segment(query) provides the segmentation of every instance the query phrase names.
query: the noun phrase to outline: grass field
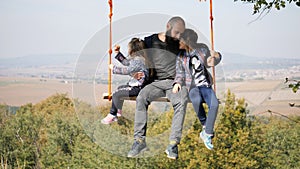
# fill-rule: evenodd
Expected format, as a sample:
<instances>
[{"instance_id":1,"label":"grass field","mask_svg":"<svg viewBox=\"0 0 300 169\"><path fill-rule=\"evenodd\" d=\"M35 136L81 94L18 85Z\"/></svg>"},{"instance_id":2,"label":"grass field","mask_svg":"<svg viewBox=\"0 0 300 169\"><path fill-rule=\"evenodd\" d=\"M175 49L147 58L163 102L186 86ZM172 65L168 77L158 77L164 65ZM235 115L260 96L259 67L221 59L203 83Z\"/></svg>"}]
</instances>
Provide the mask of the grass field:
<instances>
[{"instance_id":1,"label":"grass field","mask_svg":"<svg viewBox=\"0 0 300 169\"><path fill-rule=\"evenodd\" d=\"M37 103L56 93L66 93L71 97L78 98L94 105L100 105L109 104L109 101L102 99L102 94L107 92L107 85L102 84L84 83L85 82L73 84L57 79L26 78L0 77L0 103L15 106L20 106L29 103ZM260 80L258 81L251 81L222 83L224 93L228 88L235 94L237 98L245 98L251 114L267 114L271 111L280 113L286 115L300 115L300 97L299 93L293 93L282 80ZM289 103L295 103L292 108ZM131 104L135 102L127 102ZM113 88L114 91L115 86Z\"/></svg>"}]
</instances>

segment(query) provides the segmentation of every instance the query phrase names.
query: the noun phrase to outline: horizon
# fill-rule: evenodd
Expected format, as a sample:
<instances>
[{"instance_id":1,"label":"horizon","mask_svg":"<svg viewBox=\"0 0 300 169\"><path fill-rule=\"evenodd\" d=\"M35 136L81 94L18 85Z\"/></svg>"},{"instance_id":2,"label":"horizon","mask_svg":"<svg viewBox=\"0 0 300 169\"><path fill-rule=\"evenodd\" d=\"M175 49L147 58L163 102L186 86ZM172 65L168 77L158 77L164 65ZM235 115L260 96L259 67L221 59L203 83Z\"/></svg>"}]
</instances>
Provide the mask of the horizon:
<instances>
[{"instance_id":1,"label":"horizon","mask_svg":"<svg viewBox=\"0 0 300 169\"><path fill-rule=\"evenodd\" d=\"M82 53L39 53L41 54L35 53L37 54L29 54L21 56L9 57L0 57L0 60L5 60L16 59L30 57L47 56L69 56L71 55L75 57L79 57ZM220 54L225 54L226 56L231 55L239 55L245 57L255 58L268 59L283 59L300 60L300 56L281 57L279 56L271 57L273 56L256 56L239 53L231 52L223 52ZM126 54L127 52L125 51L122 53ZM107 54L106 52L106 54L105 57Z\"/></svg>"}]
</instances>

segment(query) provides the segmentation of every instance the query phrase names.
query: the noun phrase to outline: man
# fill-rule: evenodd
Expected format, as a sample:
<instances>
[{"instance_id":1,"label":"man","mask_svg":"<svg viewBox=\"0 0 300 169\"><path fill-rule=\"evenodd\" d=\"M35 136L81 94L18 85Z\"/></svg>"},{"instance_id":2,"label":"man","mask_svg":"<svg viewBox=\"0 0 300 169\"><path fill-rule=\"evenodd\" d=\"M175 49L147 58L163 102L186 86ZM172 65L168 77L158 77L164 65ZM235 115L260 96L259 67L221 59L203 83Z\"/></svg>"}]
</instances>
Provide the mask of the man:
<instances>
[{"instance_id":1,"label":"man","mask_svg":"<svg viewBox=\"0 0 300 169\"><path fill-rule=\"evenodd\" d=\"M179 52L179 41L180 35L185 31L185 21L180 17L172 17L167 23L166 32L155 34L145 38L145 43L148 50L148 59L152 64L154 70L152 82L143 88L136 99L136 106L134 130L134 142L132 148L128 153L128 157L134 157L147 149L146 142L147 118L147 109L151 102L157 98L167 96L173 106L174 112L169 140L171 140L165 152L167 153L168 158L174 159L178 159L178 144L180 143L182 132L188 95L187 89L183 88L177 93L173 93L172 90L174 80L176 72L176 59Z\"/></svg>"}]
</instances>

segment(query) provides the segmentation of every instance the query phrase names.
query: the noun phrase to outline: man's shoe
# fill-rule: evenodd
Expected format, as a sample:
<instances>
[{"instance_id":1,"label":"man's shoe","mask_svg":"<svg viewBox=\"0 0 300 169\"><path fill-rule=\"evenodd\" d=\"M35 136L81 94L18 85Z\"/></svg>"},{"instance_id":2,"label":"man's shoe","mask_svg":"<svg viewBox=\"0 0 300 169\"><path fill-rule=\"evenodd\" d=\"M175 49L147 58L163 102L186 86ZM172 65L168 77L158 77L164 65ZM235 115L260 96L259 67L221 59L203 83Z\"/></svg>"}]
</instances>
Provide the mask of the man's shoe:
<instances>
[{"instance_id":1,"label":"man's shoe","mask_svg":"<svg viewBox=\"0 0 300 169\"><path fill-rule=\"evenodd\" d=\"M147 148L145 140L141 139L137 140L135 140L130 151L128 153L127 157L135 157L142 152L147 150L149 148Z\"/></svg>"},{"instance_id":2,"label":"man's shoe","mask_svg":"<svg viewBox=\"0 0 300 169\"><path fill-rule=\"evenodd\" d=\"M212 140L212 136L207 134L206 133L204 130L200 133L200 137L203 141L206 147L210 150L214 149L213 148Z\"/></svg>"},{"instance_id":3,"label":"man's shoe","mask_svg":"<svg viewBox=\"0 0 300 169\"><path fill-rule=\"evenodd\" d=\"M165 153L166 153L168 158L176 160L178 157L178 148L177 144L169 144L166 150L165 149Z\"/></svg>"}]
</instances>

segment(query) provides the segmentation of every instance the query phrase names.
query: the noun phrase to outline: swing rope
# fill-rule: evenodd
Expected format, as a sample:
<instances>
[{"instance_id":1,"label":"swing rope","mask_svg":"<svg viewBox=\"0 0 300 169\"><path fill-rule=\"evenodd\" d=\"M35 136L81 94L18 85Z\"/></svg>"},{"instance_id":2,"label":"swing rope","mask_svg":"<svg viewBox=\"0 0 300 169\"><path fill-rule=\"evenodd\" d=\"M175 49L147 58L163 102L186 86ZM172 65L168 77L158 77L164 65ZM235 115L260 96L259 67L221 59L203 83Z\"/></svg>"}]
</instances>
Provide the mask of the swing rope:
<instances>
[{"instance_id":1,"label":"swing rope","mask_svg":"<svg viewBox=\"0 0 300 169\"><path fill-rule=\"evenodd\" d=\"M110 65L112 62L112 24L113 8L113 4L112 0L108 0L109 8L110 6L109 20L110 24L109 31L109 52L108 50L109 55L108 64ZM214 39L213 22L213 14L212 10L213 10L212 4L212 0L210 0L210 34L211 46L211 50L214 50ZM106 94L104 94L104 99L112 100L112 72L108 67L108 93ZM216 93L215 71L215 66L212 66L212 70L213 88ZM134 98L127 97L129 98L123 98L126 100L135 100L135 96ZM168 101L167 99L163 98L159 99L156 101ZM202 1L200 0L199 0L200 2Z\"/></svg>"},{"instance_id":2,"label":"swing rope","mask_svg":"<svg viewBox=\"0 0 300 169\"><path fill-rule=\"evenodd\" d=\"M109 31L109 52L108 50L109 55L108 64L110 65L112 62L112 24L113 8L113 4L112 0L108 0L109 8L110 6L109 20L110 24ZM108 100L111 100L112 96L112 72L108 67Z\"/></svg>"},{"instance_id":3,"label":"swing rope","mask_svg":"<svg viewBox=\"0 0 300 169\"><path fill-rule=\"evenodd\" d=\"M210 32L211 46L211 50L214 50L214 38L213 23L213 13L212 0L210 0ZM213 87L213 88L216 93L216 87L215 72L215 66L212 66L212 71Z\"/></svg>"},{"instance_id":4,"label":"swing rope","mask_svg":"<svg viewBox=\"0 0 300 169\"><path fill-rule=\"evenodd\" d=\"M213 23L213 5L212 0L210 0L210 36L211 46L211 50L214 50L214 38ZM215 72L215 67L216 66L212 66L212 72L213 88L216 93L216 87ZM201 2L203 0L198 0ZM212 64L214 65L214 63ZM205 1L207 0L204 0Z\"/></svg>"},{"instance_id":5,"label":"swing rope","mask_svg":"<svg viewBox=\"0 0 300 169\"><path fill-rule=\"evenodd\" d=\"M112 0L108 0L109 7L110 7L109 20L110 24L109 31L109 52L108 50L109 55L108 64L110 65L112 62L112 24L113 8L113 4ZM108 99L110 102L112 98L112 72L108 67L108 93L103 93L103 99ZM168 98L164 97L160 97L153 101L162 102L169 102ZM121 98L121 100L136 100L136 97L128 97L130 96Z\"/></svg>"}]
</instances>

